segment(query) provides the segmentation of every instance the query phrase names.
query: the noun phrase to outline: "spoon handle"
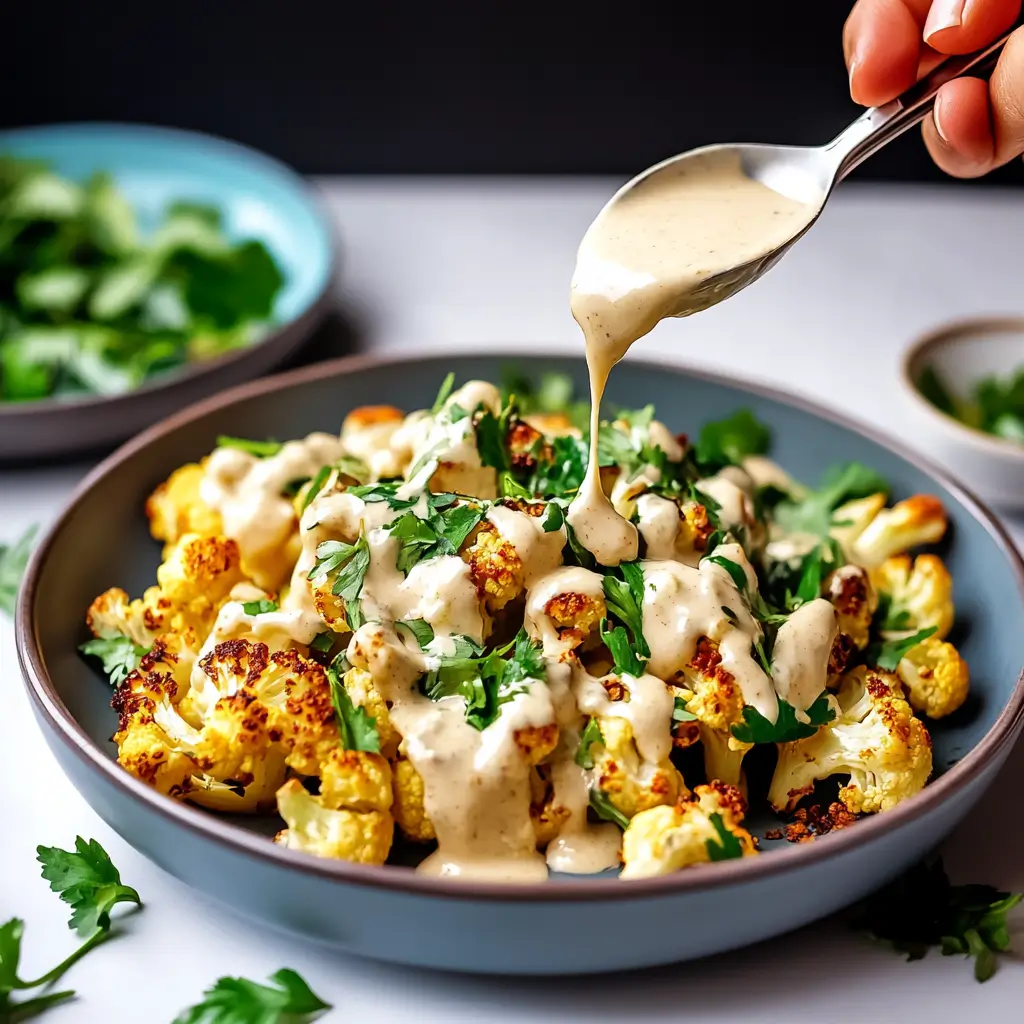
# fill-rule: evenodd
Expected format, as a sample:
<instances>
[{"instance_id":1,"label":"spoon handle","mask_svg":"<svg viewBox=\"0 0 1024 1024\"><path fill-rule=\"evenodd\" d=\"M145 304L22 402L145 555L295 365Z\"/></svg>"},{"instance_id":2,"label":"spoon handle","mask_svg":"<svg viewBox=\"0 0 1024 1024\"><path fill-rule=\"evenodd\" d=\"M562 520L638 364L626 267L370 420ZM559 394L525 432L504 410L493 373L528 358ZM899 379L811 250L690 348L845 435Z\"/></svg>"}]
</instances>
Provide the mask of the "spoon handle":
<instances>
[{"instance_id":1,"label":"spoon handle","mask_svg":"<svg viewBox=\"0 0 1024 1024\"><path fill-rule=\"evenodd\" d=\"M933 109L936 95L941 86L951 80L964 76L987 78L991 73L1009 37L1024 21L1023 15L998 39L983 49L968 54L949 57L933 69L902 95L884 106L868 109L822 149L835 160L837 167L835 181L840 181L857 166L895 138L924 119Z\"/></svg>"}]
</instances>

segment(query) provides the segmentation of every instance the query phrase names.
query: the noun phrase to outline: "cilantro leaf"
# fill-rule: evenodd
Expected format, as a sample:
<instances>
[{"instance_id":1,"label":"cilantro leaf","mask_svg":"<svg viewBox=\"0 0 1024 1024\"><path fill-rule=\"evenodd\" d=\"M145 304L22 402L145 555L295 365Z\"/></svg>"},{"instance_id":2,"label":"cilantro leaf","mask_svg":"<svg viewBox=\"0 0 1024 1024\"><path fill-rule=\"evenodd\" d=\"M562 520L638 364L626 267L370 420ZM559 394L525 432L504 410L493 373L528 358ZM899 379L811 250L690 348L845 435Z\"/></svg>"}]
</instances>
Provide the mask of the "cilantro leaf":
<instances>
[{"instance_id":1,"label":"cilantro leaf","mask_svg":"<svg viewBox=\"0 0 1024 1024\"><path fill-rule=\"evenodd\" d=\"M224 435L220 435L217 439L217 447L237 449L259 458L270 457L277 454L283 447L283 443L273 440L260 441Z\"/></svg>"},{"instance_id":2,"label":"cilantro leaf","mask_svg":"<svg viewBox=\"0 0 1024 1024\"><path fill-rule=\"evenodd\" d=\"M712 554L701 560L715 564L726 570L740 594L746 594L749 584L746 572L740 564L724 556Z\"/></svg>"},{"instance_id":3,"label":"cilantro leaf","mask_svg":"<svg viewBox=\"0 0 1024 1024\"><path fill-rule=\"evenodd\" d=\"M483 506L458 503L455 495L435 494L428 497L430 510L426 519L409 510L385 527L400 543L396 566L406 574L420 561L445 555L455 555L486 513Z\"/></svg>"},{"instance_id":4,"label":"cilantro leaf","mask_svg":"<svg viewBox=\"0 0 1024 1024\"><path fill-rule=\"evenodd\" d=\"M936 633L936 626L918 631L905 638L872 643L865 652L865 659L868 663L887 671L895 671L906 653L921 642Z\"/></svg>"},{"instance_id":5,"label":"cilantro leaf","mask_svg":"<svg viewBox=\"0 0 1024 1024\"><path fill-rule=\"evenodd\" d=\"M570 497L577 492L584 479L589 458L589 447L585 438L572 435L562 435L549 439L546 445L541 445L533 472L526 484L532 493L552 497Z\"/></svg>"},{"instance_id":6,"label":"cilantro leaf","mask_svg":"<svg viewBox=\"0 0 1024 1024\"><path fill-rule=\"evenodd\" d=\"M270 613L278 610L279 606L275 601L268 599L260 599L255 601L243 602L242 606L244 614L251 616Z\"/></svg>"},{"instance_id":7,"label":"cilantro leaf","mask_svg":"<svg viewBox=\"0 0 1024 1024\"><path fill-rule=\"evenodd\" d=\"M600 818L606 821L614 823L624 830L629 826L629 820L611 801L607 794L598 788L594 787L589 790L589 805Z\"/></svg>"},{"instance_id":8,"label":"cilantro leaf","mask_svg":"<svg viewBox=\"0 0 1024 1024\"><path fill-rule=\"evenodd\" d=\"M148 649L137 645L127 636L95 638L80 645L78 650L85 655L99 658L104 672L113 686L117 686L132 672L137 668L142 657L148 653Z\"/></svg>"},{"instance_id":9,"label":"cilantro leaf","mask_svg":"<svg viewBox=\"0 0 1024 1024\"><path fill-rule=\"evenodd\" d=\"M42 875L50 884L51 889L73 908L69 926L83 936L88 936L97 931L107 931L110 926L110 911L119 902L131 902L141 906L141 900L135 889L122 884L118 871L101 845L96 840L86 841L77 836L74 851L67 851L57 848L37 847L37 858L42 865Z\"/></svg>"},{"instance_id":10,"label":"cilantro leaf","mask_svg":"<svg viewBox=\"0 0 1024 1024\"><path fill-rule=\"evenodd\" d=\"M814 734L818 728L832 721L836 715L827 695L823 693L805 711L810 723L798 721L794 707L780 697L778 701L778 715L774 725L753 707L748 705L743 708L743 722L732 727L732 735L741 742L755 744L788 742L808 737Z\"/></svg>"},{"instance_id":11,"label":"cilantro leaf","mask_svg":"<svg viewBox=\"0 0 1024 1024\"><path fill-rule=\"evenodd\" d=\"M644 665L637 656L630 641L626 628L620 625L610 629L608 619L603 619L600 626L600 636L612 655L615 673L625 674L635 677L642 675L644 671Z\"/></svg>"},{"instance_id":12,"label":"cilantro leaf","mask_svg":"<svg viewBox=\"0 0 1024 1024\"><path fill-rule=\"evenodd\" d=\"M951 885L940 858L932 857L919 863L862 902L855 911L852 925L891 945L910 960L922 959L931 947L940 947L944 956L964 955L974 960L976 981L982 982L990 978L998 966L997 954L1008 951L1010 944L1006 915L1024 899L1024 894L1011 894L986 885Z\"/></svg>"},{"instance_id":13,"label":"cilantro leaf","mask_svg":"<svg viewBox=\"0 0 1024 1024\"><path fill-rule=\"evenodd\" d=\"M720 814L714 813L709 815L709 819L717 834L718 840L708 838L705 844L710 861L717 862L742 857L743 853L742 847L736 836L726 827Z\"/></svg>"},{"instance_id":14,"label":"cilantro leaf","mask_svg":"<svg viewBox=\"0 0 1024 1024\"><path fill-rule=\"evenodd\" d=\"M582 733L574 759L577 765L585 769L591 769L595 766L591 751L593 743L604 744L604 739L600 728L599 719L595 716L590 716Z\"/></svg>"},{"instance_id":15,"label":"cilantro leaf","mask_svg":"<svg viewBox=\"0 0 1024 1024\"><path fill-rule=\"evenodd\" d=\"M37 528L33 525L16 541L10 545L0 545L0 609L13 618L19 588L31 551Z\"/></svg>"},{"instance_id":16,"label":"cilantro leaf","mask_svg":"<svg viewBox=\"0 0 1024 1024\"><path fill-rule=\"evenodd\" d=\"M437 416L442 410L446 401L451 394L454 386L455 376L454 371L450 371L445 377L440 387L431 410L432 416Z\"/></svg>"},{"instance_id":17,"label":"cilantro leaf","mask_svg":"<svg viewBox=\"0 0 1024 1024\"><path fill-rule=\"evenodd\" d=\"M636 658L646 661L650 658L650 649L643 632L643 602L645 585L643 570L639 562L621 563L618 568L624 579L620 579L612 573L606 574L603 579L603 585L608 613L612 615L627 627L632 636L633 648Z\"/></svg>"},{"instance_id":18,"label":"cilantro leaf","mask_svg":"<svg viewBox=\"0 0 1024 1024\"><path fill-rule=\"evenodd\" d=\"M380 739L375 718L362 707L354 704L342 681L337 665L333 663L327 671L341 749L374 753L380 754Z\"/></svg>"},{"instance_id":19,"label":"cilantro leaf","mask_svg":"<svg viewBox=\"0 0 1024 1024\"><path fill-rule=\"evenodd\" d=\"M331 630L327 630L316 634L310 644L311 650L324 654L328 653L332 648L337 638L338 634Z\"/></svg>"},{"instance_id":20,"label":"cilantro leaf","mask_svg":"<svg viewBox=\"0 0 1024 1024\"><path fill-rule=\"evenodd\" d=\"M740 464L746 456L763 454L769 449L771 442L771 433L768 427L759 421L749 409L740 409L731 416L721 420L707 423L702 427L695 449L696 460L706 469L717 469L729 464Z\"/></svg>"},{"instance_id":21,"label":"cilantro leaf","mask_svg":"<svg viewBox=\"0 0 1024 1024\"><path fill-rule=\"evenodd\" d=\"M241 977L221 977L205 992L202 1001L183 1011L176 1018L173 1024L287 1024L305 1024L332 1007L316 995L300 975L293 970L285 968L277 971L269 979L272 985L263 985Z\"/></svg>"}]
</instances>

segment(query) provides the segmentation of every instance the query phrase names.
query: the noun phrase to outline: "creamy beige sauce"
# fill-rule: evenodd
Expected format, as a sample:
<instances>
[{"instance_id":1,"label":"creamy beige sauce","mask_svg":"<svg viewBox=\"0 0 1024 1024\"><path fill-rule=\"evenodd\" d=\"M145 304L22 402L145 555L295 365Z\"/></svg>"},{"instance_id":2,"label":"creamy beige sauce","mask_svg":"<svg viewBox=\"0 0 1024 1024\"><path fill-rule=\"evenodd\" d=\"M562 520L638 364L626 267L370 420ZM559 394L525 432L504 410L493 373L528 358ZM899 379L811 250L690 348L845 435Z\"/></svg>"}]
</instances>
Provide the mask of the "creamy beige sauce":
<instances>
[{"instance_id":1,"label":"creamy beige sauce","mask_svg":"<svg viewBox=\"0 0 1024 1024\"><path fill-rule=\"evenodd\" d=\"M839 628L834 607L826 600L820 598L802 605L779 627L772 656L772 673L777 694L796 709L799 717L821 694L824 680L827 676L830 654Z\"/></svg>"},{"instance_id":2,"label":"creamy beige sauce","mask_svg":"<svg viewBox=\"0 0 1024 1024\"><path fill-rule=\"evenodd\" d=\"M571 311L584 332L592 398L590 463L585 481L570 510L569 521L580 539L602 564L613 565L636 558L637 530L618 515L601 488L597 454L599 408L610 371L634 343L665 317L689 315L713 304L728 295L729 285L716 286L715 278L765 256L808 226L819 206L797 202L746 176L735 153L698 154L679 165L654 173L608 203L589 228L579 248L571 290Z\"/></svg>"}]
</instances>

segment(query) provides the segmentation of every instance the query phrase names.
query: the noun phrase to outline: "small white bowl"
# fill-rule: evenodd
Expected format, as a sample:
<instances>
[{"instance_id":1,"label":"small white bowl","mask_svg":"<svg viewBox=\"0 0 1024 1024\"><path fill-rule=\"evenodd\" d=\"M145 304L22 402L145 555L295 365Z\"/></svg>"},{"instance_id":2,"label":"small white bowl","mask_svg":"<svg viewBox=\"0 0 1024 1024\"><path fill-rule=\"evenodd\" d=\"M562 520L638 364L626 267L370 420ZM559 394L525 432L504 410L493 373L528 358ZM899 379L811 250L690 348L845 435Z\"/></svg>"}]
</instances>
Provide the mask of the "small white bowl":
<instances>
[{"instance_id":1,"label":"small white bowl","mask_svg":"<svg viewBox=\"0 0 1024 1024\"><path fill-rule=\"evenodd\" d=\"M968 426L937 408L921 394L918 382L923 371L929 366L935 369L953 396L968 398L977 380L992 375L1005 378L1024 365L1024 317L982 318L952 323L929 333L911 345L903 358L902 381L927 446L928 454L962 480L982 498L1003 508L1024 509L1024 446Z\"/></svg>"}]
</instances>

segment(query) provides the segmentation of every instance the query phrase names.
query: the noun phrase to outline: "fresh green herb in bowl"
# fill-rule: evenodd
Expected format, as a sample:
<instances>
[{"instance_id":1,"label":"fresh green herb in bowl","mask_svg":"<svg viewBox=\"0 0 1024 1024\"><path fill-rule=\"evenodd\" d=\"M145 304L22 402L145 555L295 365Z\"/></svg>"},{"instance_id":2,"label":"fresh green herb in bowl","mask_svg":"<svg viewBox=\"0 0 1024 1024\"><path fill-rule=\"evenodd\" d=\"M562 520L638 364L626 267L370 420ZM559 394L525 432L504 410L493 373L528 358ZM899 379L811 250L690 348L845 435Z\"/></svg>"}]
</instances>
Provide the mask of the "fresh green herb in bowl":
<instances>
[{"instance_id":1,"label":"fresh green herb in bowl","mask_svg":"<svg viewBox=\"0 0 1024 1024\"><path fill-rule=\"evenodd\" d=\"M271 253L260 240L228 238L219 208L185 200L170 203L152 231L142 231L134 210L109 175L96 174L82 184L57 175L41 162L0 156L0 401L17 402L87 394L121 394L166 371L217 356L255 341L268 328L285 277Z\"/></svg>"},{"instance_id":2,"label":"fresh green herb in bowl","mask_svg":"<svg viewBox=\"0 0 1024 1024\"><path fill-rule=\"evenodd\" d=\"M922 395L938 409L969 426L1024 446L1024 365L1005 376L985 376L973 384L968 398L961 398L951 390L938 370L933 365L926 365L917 380L917 385Z\"/></svg>"}]
</instances>

